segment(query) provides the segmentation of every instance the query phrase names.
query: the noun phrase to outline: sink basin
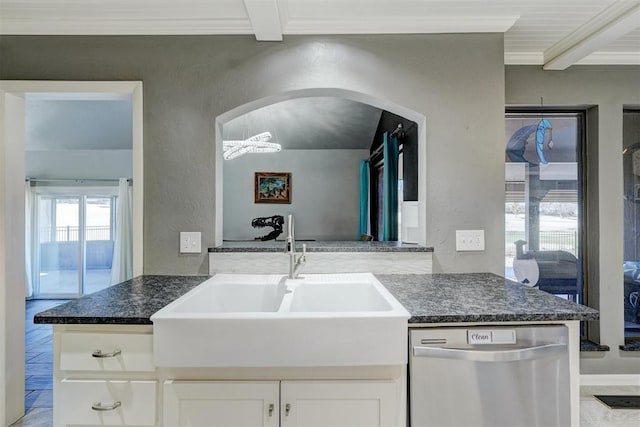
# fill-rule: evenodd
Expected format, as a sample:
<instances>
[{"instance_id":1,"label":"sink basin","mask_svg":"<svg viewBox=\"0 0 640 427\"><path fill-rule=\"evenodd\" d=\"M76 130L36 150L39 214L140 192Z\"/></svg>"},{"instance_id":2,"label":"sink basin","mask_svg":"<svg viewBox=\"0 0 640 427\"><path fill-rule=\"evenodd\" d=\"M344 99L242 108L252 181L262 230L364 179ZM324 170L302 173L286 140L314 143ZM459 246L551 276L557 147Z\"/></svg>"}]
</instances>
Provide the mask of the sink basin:
<instances>
[{"instance_id":1,"label":"sink basin","mask_svg":"<svg viewBox=\"0 0 640 427\"><path fill-rule=\"evenodd\" d=\"M292 280L280 275L220 274L208 280L154 314L151 318L154 324L154 358L156 366L173 367L293 367L391 365L407 364L407 322L409 314L372 274L366 273L348 274L311 274Z\"/></svg>"},{"instance_id":2,"label":"sink basin","mask_svg":"<svg viewBox=\"0 0 640 427\"><path fill-rule=\"evenodd\" d=\"M270 312L278 311L283 295L278 294L278 284L280 280L279 276L228 275L224 280L212 279L194 289L191 293L175 301L171 311L177 315L192 313L223 313Z\"/></svg>"},{"instance_id":3,"label":"sink basin","mask_svg":"<svg viewBox=\"0 0 640 427\"><path fill-rule=\"evenodd\" d=\"M295 287L289 308L289 312L382 312L392 310L392 306L388 301L371 282L362 281L353 283L322 283L305 283Z\"/></svg>"}]
</instances>

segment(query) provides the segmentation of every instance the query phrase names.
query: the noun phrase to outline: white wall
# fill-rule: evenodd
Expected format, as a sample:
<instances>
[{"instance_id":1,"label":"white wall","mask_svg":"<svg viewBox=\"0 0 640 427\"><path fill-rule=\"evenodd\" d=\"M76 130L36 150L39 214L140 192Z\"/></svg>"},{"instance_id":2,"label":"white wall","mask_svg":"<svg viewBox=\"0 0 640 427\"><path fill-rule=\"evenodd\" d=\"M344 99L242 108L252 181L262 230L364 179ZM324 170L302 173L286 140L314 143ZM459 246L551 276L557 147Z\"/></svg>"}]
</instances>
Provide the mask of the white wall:
<instances>
[{"instance_id":1,"label":"white wall","mask_svg":"<svg viewBox=\"0 0 640 427\"><path fill-rule=\"evenodd\" d=\"M112 179L122 177L132 178L132 140L133 130L131 96L120 94L87 94L72 93L56 94L39 93L26 95L25 113L26 135L25 139L26 151L26 177L50 179Z\"/></svg>"},{"instance_id":2,"label":"white wall","mask_svg":"<svg viewBox=\"0 0 640 427\"><path fill-rule=\"evenodd\" d=\"M26 151L26 176L31 178L54 179L116 179L121 177L132 178L132 150L97 150L48 150Z\"/></svg>"},{"instance_id":3,"label":"white wall","mask_svg":"<svg viewBox=\"0 0 640 427\"><path fill-rule=\"evenodd\" d=\"M24 300L25 296L24 245L24 172L24 161L20 160L24 152L24 98L4 92L0 88L0 124L2 128L0 135L0 198L0 424L9 425L24 414L24 394L25 390L24 377L25 360L24 356L25 312Z\"/></svg>"},{"instance_id":4,"label":"white wall","mask_svg":"<svg viewBox=\"0 0 640 427\"><path fill-rule=\"evenodd\" d=\"M224 163L224 225L223 234L225 240L252 240L271 231L271 228L255 229L251 228L251 221L254 217L280 215L286 218L288 214L293 214L295 219L296 239L333 240L354 240L358 238L359 203L359 161L368 157L370 151L353 149L319 150L299 150L293 149L270 154L248 154ZM254 204L254 172L292 172L292 195L291 204ZM278 239L285 239L284 232Z\"/></svg>"}]
</instances>

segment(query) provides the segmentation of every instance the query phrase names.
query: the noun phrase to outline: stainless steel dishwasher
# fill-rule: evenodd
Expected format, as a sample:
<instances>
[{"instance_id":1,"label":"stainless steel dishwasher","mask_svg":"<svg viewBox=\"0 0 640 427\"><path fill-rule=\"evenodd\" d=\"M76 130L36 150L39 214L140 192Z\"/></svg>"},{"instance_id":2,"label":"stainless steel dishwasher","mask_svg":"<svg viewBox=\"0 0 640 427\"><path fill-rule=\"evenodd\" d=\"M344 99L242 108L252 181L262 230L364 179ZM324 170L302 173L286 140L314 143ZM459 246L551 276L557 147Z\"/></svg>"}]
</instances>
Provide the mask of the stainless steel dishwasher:
<instances>
[{"instance_id":1,"label":"stainless steel dishwasher","mask_svg":"<svg viewBox=\"0 0 640 427\"><path fill-rule=\"evenodd\" d=\"M410 333L410 426L415 427L550 427L554 426L563 427L570 425L570 398L568 344L568 329L564 326L526 326L522 327L469 327L412 329Z\"/></svg>"}]
</instances>

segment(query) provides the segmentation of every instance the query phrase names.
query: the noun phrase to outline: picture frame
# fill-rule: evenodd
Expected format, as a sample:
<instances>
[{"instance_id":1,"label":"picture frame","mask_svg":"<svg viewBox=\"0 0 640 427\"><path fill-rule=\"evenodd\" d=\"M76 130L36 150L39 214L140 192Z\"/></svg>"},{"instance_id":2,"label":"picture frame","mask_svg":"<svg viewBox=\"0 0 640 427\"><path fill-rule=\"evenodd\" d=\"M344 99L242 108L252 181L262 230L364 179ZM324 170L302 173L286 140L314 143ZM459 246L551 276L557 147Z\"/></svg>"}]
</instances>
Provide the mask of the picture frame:
<instances>
[{"instance_id":1,"label":"picture frame","mask_svg":"<svg viewBox=\"0 0 640 427\"><path fill-rule=\"evenodd\" d=\"M292 188L291 183L291 172L255 172L254 187L254 203L270 203L291 204L291 199Z\"/></svg>"}]
</instances>

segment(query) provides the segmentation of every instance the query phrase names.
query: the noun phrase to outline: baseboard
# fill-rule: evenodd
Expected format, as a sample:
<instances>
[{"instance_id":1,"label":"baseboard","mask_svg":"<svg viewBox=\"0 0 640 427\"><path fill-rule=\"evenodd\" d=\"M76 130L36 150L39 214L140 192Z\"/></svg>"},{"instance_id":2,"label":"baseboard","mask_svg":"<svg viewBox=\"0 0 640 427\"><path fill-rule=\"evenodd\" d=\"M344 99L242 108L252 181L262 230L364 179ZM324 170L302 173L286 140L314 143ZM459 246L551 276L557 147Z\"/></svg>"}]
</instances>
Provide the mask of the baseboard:
<instances>
[{"instance_id":1,"label":"baseboard","mask_svg":"<svg viewBox=\"0 0 640 427\"><path fill-rule=\"evenodd\" d=\"M580 377L580 385L583 386L640 386L640 375L636 374L582 374Z\"/></svg>"}]
</instances>

